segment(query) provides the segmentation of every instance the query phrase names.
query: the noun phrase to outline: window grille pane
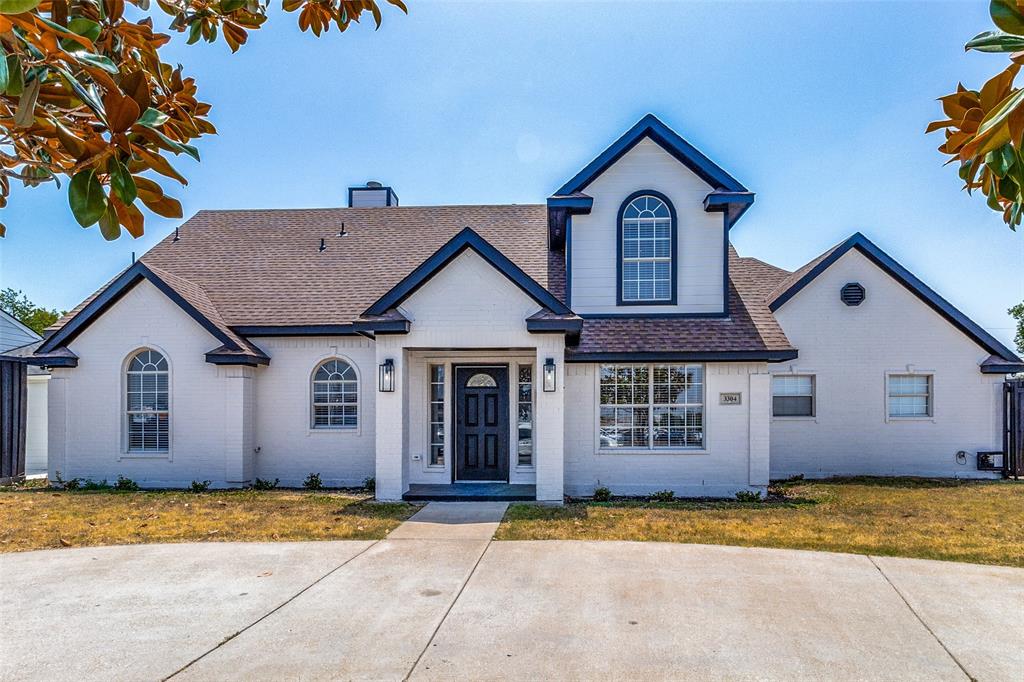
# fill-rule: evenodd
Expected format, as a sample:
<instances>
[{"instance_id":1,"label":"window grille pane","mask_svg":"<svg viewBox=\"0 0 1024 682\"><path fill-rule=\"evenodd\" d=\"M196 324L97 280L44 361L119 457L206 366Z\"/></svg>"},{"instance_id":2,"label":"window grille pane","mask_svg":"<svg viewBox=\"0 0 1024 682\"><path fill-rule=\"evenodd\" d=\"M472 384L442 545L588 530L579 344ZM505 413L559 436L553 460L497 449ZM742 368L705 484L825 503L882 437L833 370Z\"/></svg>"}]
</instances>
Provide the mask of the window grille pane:
<instances>
[{"instance_id":1,"label":"window grille pane","mask_svg":"<svg viewBox=\"0 0 1024 682\"><path fill-rule=\"evenodd\" d=\"M343 360L332 359L321 364L314 373L312 384L313 428L353 428L358 426L358 383L354 368Z\"/></svg>"},{"instance_id":2,"label":"window grille pane","mask_svg":"<svg viewBox=\"0 0 1024 682\"><path fill-rule=\"evenodd\" d=\"M444 365L429 365L430 384L429 410L430 418L430 466L443 466L445 462L444 457L445 430L444 415Z\"/></svg>"},{"instance_id":3,"label":"window grille pane","mask_svg":"<svg viewBox=\"0 0 1024 682\"><path fill-rule=\"evenodd\" d=\"M664 202L653 196L642 196L635 199L624 209L621 222L622 236L622 276L621 289L623 301L662 301L671 299L672 226L670 210Z\"/></svg>"},{"instance_id":4,"label":"window grille pane","mask_svg":"<svg viewBox=\"0 0 1024 682\"><path fill-rule=\"evenodd\" d=\"M532 383L533 365L520 365L518 369L517 432L517 461L519 466L531 466L533 462L533 390Z\"/></svg>"}]
</instances>

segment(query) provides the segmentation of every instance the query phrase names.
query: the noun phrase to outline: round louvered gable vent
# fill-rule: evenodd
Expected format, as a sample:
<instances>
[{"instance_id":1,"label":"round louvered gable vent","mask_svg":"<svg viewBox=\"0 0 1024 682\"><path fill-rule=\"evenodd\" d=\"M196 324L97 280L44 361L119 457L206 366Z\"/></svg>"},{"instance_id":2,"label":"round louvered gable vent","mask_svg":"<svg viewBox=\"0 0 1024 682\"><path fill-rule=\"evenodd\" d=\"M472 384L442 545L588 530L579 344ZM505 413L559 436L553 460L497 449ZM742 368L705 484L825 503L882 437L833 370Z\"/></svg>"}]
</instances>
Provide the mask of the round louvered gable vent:
<instances>
[{"instance_id":1,"label":"round louvered gable vent","mask_svg":"<svg viewBox=\"0 0 1024 682\"><path fill-rule=\"evenodd\" d=\"M865 300L865 288L858 283L847 283L841 290L841 300L848 306L858 306Z\"/></svg>"}]
</instances>

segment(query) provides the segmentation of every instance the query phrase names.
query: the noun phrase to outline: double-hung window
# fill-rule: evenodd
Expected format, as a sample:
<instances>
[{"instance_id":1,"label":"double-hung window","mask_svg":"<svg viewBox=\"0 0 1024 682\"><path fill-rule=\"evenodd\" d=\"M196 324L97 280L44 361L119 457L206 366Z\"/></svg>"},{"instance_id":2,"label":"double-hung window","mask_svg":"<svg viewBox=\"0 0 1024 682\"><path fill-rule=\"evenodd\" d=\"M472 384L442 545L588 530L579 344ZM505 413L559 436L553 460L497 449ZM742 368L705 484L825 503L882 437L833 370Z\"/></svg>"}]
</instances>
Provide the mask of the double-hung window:
<instances>
[{"instance_id":1,"label":"double-hung window","mask_svg":"<svg viewBox=\"0 0 1024 682\"><path fill-rule=\"evenodd\" d=\"M637 196L629 198L620 211L619 239L620 267L619 298L623 304L671 303L674 298L673 264L674 252L674 218L671 207L666 199L651 193L641 193Z\"/></svg>"},{"instance_id":2,"label":"double-hung window","mask_svg":"<svg viewBox=\"0 0 1024 682\"><path fill-rule=\"evenodd\" d=\"M889 374L888 379L887 393L888 397L888 416L895 419L904 418L927 418L933 415L933 383L931 375L923 374Z\"/></svg>"},{"instance_id":3,"label":"double-hung window","mask_svg":"<svg viewBox=\"0 0 1024 682\"><path fill-rule=\"evenodd\" d=\"M699 364L601 365L599 381L599 411L600 449L634 448L655 450L664 449L703 448L705 443L704 420L704 366Z\"/></svg>"},{"instance_id":4,"label":"double-hung window","mask_svg":"<svg viewBox=\"0 0 1024 682\"><path fill-rule=\"evenodd\" d=\"M815 381L813 375L774 375L772 379L772 408L774 417L815 417Z\"/></svg>"}]
</instances>

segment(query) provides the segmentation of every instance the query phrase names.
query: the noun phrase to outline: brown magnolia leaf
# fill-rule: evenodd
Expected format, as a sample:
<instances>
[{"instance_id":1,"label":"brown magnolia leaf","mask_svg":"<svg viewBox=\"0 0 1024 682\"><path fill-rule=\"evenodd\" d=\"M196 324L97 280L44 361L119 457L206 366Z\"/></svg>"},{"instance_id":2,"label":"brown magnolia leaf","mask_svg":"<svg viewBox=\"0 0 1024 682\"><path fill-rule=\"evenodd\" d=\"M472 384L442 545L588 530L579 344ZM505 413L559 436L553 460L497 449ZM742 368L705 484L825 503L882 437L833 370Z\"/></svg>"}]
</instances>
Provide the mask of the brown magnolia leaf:
<instances>
[{"instance_id":1,"label":"brown magnolia leaf","mask_svg":"<svg viewBox=\"0 0 1024 682\"><path fill-rule=\"evenodd\" d=\"M158 154L153 154L137 145L133 145L133 151L153 170L160 174L178 181L183 185L188 185L187 180L174 169L167 160Z\"/></svg>"},{"instance_id":2,"label":"brown magnolia leaf","mask_svg":"<svg viewBox=\"0 0 1024 682\"><path fill-rule=\"evenodd\" d=\"M143 112L152 105L152 97L148 79L142 71L133 71L123 76L119 85L121 90L135 101L139 108L140 112Z\"/></svg>"},{"instance_id":3,"label":"brown magnolia leaf","mask_svg":"<svg viewBox=\"0 0 1024 682\"><path fill-rule=\"evenodd\" d=\"M163 196L155 199L148 195L143 195L140 191L139 198L148 209L154 213L163 217L170 218L181 218L183 214L181 203L171 197Z\"/></svg>"},{"instance_id":4,"label":"brown magnolia leaf","mask_svg":"<svg viewBox=\"0 0 1024 682\"><path fill-rule=\"evenodd\" d=\"M63 124L58 121L55 125L55 134L60 143L69 154L77 160L85 157L87 150L86 146L79 137L66 128Z\"/></svg>"},{"instance_id":5,"label":"brown magnolia leaf","mask_svg":"<svg viewBox=\"0 0 1024 682\"><path fill-rule=\"evenodd\" d=\"M132 237L138 238L144 235L144 218L140 210L133 205L127 206L123 203L113 194L111 194L110 201L116 213L118 220L125 228Z\"/></svg>"},{"instance_id":6,"label":"brown magnolia leaf","mask_svg":"<svg viewBox=\"0 0 1024 682\"><path fill-rule=\"evenodd\" d=\"M131 97L122 95L115 91L110 91L103 98L104 106L108 121L108 126L112 132L119 133L126 131L138 120L141 112L138 104Z\"/></svg>"},{"instance_id":7,"label":"brown magnolia leaf","mask_svg":"<svg viewBox=\"0 0 1024 682\"><path fill-rule=\"evenodd\" d=\"M1009 94L1014 80L1020 68L1018 64L1012 64L1008 68L994 77L987 81L980 92L980 107L986 112L991 110Z\"/></svg>"}]
</instances>

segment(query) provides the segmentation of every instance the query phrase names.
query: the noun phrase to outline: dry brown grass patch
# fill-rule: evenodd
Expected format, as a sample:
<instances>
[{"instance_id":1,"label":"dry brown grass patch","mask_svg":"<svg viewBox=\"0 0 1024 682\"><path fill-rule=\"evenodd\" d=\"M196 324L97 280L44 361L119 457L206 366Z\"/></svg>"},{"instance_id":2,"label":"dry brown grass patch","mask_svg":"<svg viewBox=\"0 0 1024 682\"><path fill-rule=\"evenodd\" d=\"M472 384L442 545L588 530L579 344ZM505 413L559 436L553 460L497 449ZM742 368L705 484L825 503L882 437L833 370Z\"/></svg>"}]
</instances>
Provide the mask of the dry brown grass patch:
<instances>
[{"instance_id":1,"label":"dry brown grass patch","mask_svg":"<svg viewBox=\"0 0 1024 682\"><path fill-rule=\"evenodd\" d=\"M511 506L495 538L505 540L562 539L660 541L803 549L961 561L1024 567L1024 483L1004 481L959 481L928 479L890 479L858 478L826 481L801 481L775 486L771 500L760 503L741 503L729 501L681 501L661 504L643 501L573 502L560 508L520 505Z\"/></svg>"},{"instance_id":2,"label":"dry brown grass patch","mask_svg":"<svg viewBox=\"0 0 1024 682\"><path fill-rule=\"evenodd\" d=\"M368 496L349 492L267 491L228 491L197 494L179 491L128 492L104 491L72 492L31 488L0 490L0 553L69 546L106 545L198 541L245 541L358 540L382 538L416 511L417 506L401 503L377 503Z\"/></svg>"}]
</instances>

